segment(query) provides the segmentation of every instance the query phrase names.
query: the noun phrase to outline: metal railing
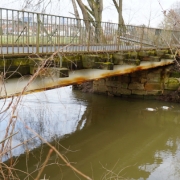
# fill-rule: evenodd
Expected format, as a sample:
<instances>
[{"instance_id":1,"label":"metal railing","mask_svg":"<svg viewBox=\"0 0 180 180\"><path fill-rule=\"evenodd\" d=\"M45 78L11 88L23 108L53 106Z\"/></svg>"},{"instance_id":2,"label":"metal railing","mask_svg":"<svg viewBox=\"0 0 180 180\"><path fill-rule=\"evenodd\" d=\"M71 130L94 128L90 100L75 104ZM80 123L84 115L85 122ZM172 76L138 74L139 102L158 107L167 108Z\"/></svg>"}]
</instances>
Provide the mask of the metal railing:
<instances>
[{"instance_id":1,"label":"metal railing","mask_svg":"<svg viewBox=\"0 0 180 180\"><path fill-rule=\"evenodd\" d=\"M133 49L156 48L170 48L168 47L179 43L180 37L180 31L171 31L167 30L134 26L128 25L124 26L120 26L114 23L104 22L99 23L97 22L86 21L81 19L44 14L1 8L0 9L0 54L28 54L51 53L55 51L72 53L81 52L92 52L117 51Z\"/></svg>"}]
</instances>

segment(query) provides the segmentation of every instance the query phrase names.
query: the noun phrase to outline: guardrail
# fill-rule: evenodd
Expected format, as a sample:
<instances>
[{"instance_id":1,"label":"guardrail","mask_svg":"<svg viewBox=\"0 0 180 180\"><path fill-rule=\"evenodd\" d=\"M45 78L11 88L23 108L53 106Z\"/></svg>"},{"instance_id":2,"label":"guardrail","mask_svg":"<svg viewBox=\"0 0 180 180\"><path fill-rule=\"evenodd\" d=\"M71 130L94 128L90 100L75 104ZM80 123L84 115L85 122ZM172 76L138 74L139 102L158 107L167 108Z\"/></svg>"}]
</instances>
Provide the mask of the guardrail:
<instances>
[{"instance_id":1,"label":"guardrail","mask_svg":"<svg viewBox=\"0 0 180 180\"><path fill-rule=\"evenodd\" d=\"M132 49L142 49L147 47L162 48L162 47L167 48L173 44L178 44L180 37L180 31L171 31L160 29L148 28L143 26L141 27L128 25L122 26L114 23L104 22L97 23L99 22L84 21L86 20L72 18L32 12L22 11L10 9L0 8L0 54L28 54L51 53L55 51L72 53L79 52L87 52L110 51L116 51Z\"/></svg>"}]
</instances>

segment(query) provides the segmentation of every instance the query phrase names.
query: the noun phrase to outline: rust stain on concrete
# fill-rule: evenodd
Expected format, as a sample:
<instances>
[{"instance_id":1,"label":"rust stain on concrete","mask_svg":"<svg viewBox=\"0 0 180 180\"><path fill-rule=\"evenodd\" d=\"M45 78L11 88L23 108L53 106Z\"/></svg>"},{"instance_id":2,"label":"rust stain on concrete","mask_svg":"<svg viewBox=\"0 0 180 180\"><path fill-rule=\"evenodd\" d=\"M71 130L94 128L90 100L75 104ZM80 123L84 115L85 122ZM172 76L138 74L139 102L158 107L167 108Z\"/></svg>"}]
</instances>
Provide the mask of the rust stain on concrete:
<instances>
[{"instance_id":1,"label":"rust stain on concrete","mask_svg":"<svg viewBox=\"0 0 180 180\"><path fill-rule=\"evenodd\" d=\"M141 62L140 66L130 65L116 65L114 66L114 70L110 70L92 69L87 69L72 71L69 73L69 77L60 78L56 77L43 77L45 78L40 77L36 78L30 85L27 91L23 94L30 94L28 93L38 92L42 91L56 88L75 84L79 84L88 81L95 80L108 77L121 75L152 68L163 66L165 66L173 63L173 60L162 60L159 62L146 62L148 61ZM11 79L5 84L7 95L6 93L2 91L1 94L0 98L11 97L9 96L19 95L24 87L28 84L28 79L26 79L21 82L17 79Z\"/></svg>"}]
</instances>

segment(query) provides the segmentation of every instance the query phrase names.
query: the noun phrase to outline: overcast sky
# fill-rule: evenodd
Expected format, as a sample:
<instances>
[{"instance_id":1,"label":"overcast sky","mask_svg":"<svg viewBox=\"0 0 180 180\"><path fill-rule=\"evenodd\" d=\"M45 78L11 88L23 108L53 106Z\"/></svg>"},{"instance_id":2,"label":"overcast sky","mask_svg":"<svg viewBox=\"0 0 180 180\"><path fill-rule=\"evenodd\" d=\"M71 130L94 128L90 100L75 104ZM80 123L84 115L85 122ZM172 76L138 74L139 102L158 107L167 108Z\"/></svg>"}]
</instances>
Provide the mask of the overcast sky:
<instances>
[{"instance_id":1,"label":"overcast sky","mask_svg":"<svg viewBox=\"0 0 180 180\"><path fill-rule=\"evenodd\" d=\"M126 24L139 25L149 25L152 27L157 27L159 23L163 20L163 15L162 11L164 10L168 10L177 0L123 0L123 16ZM72 16L71 11L73 14L72 3L71 5L71 0L52 0L53 3L51 4L47 10L47 13L60 15L63 16ZM118 15L114 6L113 5L112 0L104 0L104 2L103 21L108 21L116 23L118 22ZM24 5L23 0L0 0L0 7L16 9L21 9ZM47 3L48 0L46 0Z\"/></svg>"}]
</instances>

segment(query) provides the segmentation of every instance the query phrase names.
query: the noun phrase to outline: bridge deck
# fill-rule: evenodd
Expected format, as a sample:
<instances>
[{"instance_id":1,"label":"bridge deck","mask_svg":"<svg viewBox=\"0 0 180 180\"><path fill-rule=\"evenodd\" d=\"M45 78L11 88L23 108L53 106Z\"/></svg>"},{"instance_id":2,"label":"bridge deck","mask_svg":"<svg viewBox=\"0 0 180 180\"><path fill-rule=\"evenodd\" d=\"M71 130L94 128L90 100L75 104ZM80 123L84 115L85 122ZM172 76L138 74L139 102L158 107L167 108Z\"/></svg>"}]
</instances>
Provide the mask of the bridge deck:
<instances>
[{"instance_id":1,"label":"bridge deck","mask_svg":"<svg viewBox=\"0 0 180 180\"><path fill-rule=\"evenodd\" d=\"M63 46L61 45L52 47L50 46L43 46L39 47L39 55L44 55L51 54L55 52L58 52L63 55L64 54L71 54L95 53L100 53L104 52L109 53L122 51L137 50L145 50L154 49L150 46L142 46L140 49L140 46L130 46L115 45L117 44L111 45L102 44L100 45L89 45L91 46L83 45L75 45ZM35 47L0 47L0 58L9 56L15 58L18 56L25 57L31 55L35 55L36 53L37 48ZM168 49L166 48L160 48L163 49Z\"/></svg>"},{"instance_id":2,"label":"bridge deck","mask_svg":"<svg viewBox=\"0 0 180 180\"><path fill-rule=\"evenodd\" d=\"M25 92L24 94L26 94L38 91L44 91L44 90L56 88L69 85L75 84L98 79L113 76L125 74L137 71L142 70L168 65L173 63L173 60L163 59L159 62L156 62L142 61L140 65L139 66L131 65L116 65L114 66L114 70L109 70L91 69L87 69L72 71L69 73L69 77L63 78L53 77L38 77L32 82L30 84L28 88ZM28 83L30 79L30 77L26 77L22 78L16 78L7 80L3 86L1 81L1 93L0 98L3 98L21 94L21 93L23 89Z\"/></svg>"}]
</instances>

